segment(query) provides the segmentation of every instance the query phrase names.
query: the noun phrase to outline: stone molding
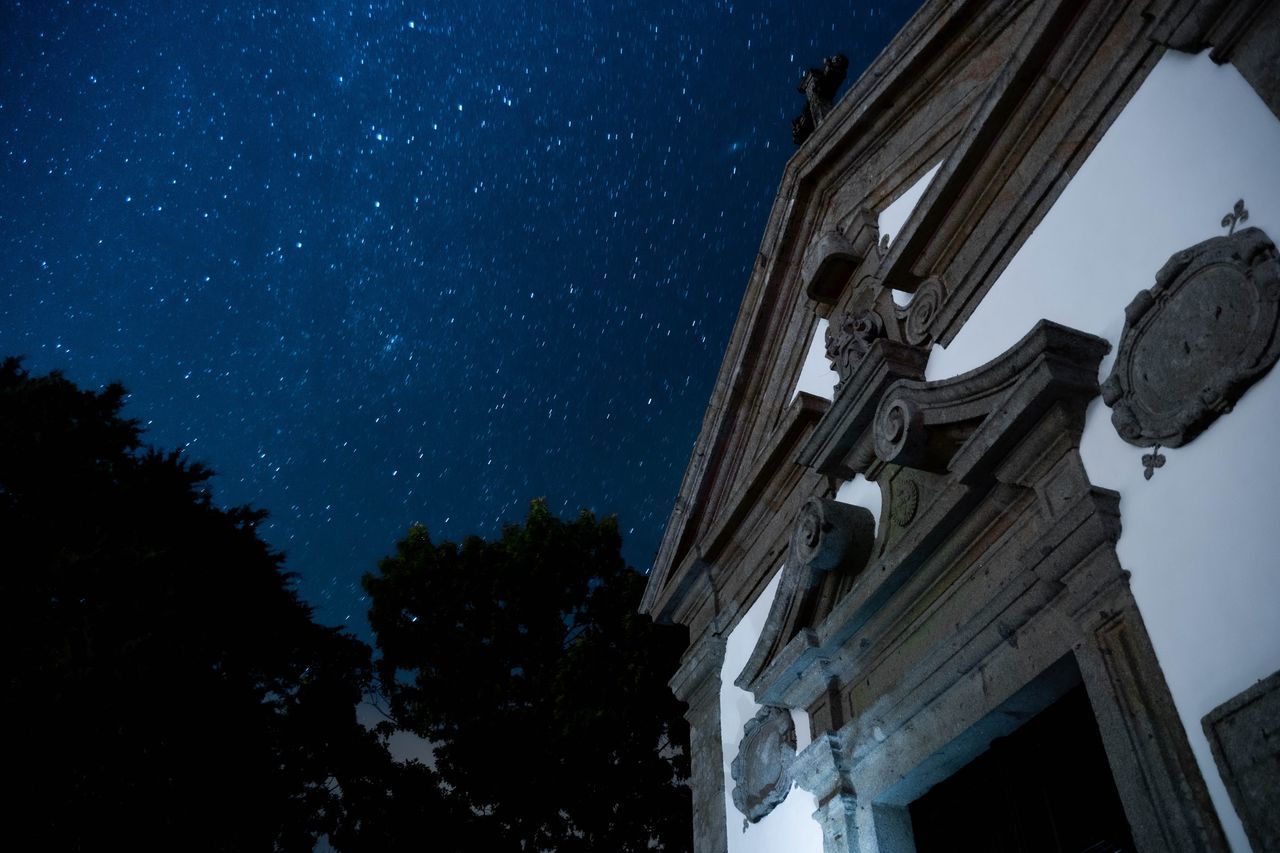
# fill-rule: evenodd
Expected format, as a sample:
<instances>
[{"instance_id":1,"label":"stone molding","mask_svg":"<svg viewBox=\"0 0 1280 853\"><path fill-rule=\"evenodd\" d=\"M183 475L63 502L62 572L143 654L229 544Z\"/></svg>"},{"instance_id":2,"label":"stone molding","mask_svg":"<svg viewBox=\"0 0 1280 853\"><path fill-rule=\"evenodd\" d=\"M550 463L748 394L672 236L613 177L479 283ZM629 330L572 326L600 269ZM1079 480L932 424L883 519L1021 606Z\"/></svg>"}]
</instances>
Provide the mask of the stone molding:
<instances>
[{"instance_id":1,"label":"stone molding","mask_svg":"<svg viewBox=\"0 0 1280 853\"><path fill-rule=\"evenodd\" d=\"M650 577L643 608L663 619L679 621L671 606L690 555L728 507L778 422L775 398L788 393L806 353L816 308L802 290L812 287L818 316L825 316L853 276L869 296L856 307L873 309L882 317L888 339L910 346L904 328L912 312L899 319L884 301L890 288L917 293L924 282L936 277L946 294L934 311L922 301L910 328L922 347L949 342L1160 57L1156 28L1168 6L1186 7L1184 0L1157 0L1153 3L968 1L926 3L884 54L855 82L814 135L788 163L706 416ZM945 162L884 258L879 258L869 231L876 210L938 160ZM974 88L957 93L953 78L962 68ZM819 273L828 254L830 275Z\"/></svg>"},{"instance_id":2,"label":"stone molding","mask_svg":"<svg viewBox=\"0 0 1280 853\"><path fill-rule=\"evenodd\" d=\"M719 589L706 589L704 595L711 600L711 610L707 613L704 596L697 595L700 580L709 577L712 566L720 562L754 517L760 515L759 499L769 491L782 491L799 472L788 468L787 462L830 406L826 400L801 392L792 403L764 451L755 459L742 483L728 501L728 505L711 526L703 531L695 546L689 550L666 583L656 583L651 577L641 604L641 611L652 614L658 620L685 624L695 633L703 630L705 622L721 618L723 606L730 610L722 615L730 622L736 620L740 603L732 593L725 602ZM738 581L750 589L759 578ZM682 510L678 504L673 514Z\"/></svg>"},{"instance_id":3,"label":"stone molding","mask_svg":"<svg viewBox=\"0 0 1280 853\"><path fill-rule=\"evenodd\" d=\"M771 367L771 360L785 352L787 371L802 364L814 321L812 304L796 286L795 275L808 245L807 229L820 227L828 195L838 188L831 180L850 166L837 166L837 161L849 155L847 140L882 138L886 128L896 127L907 105L938 92L956 102L938 119L949 128L971 101L952 92L942 75L957 62L974 61L974 51L1000 51L994 41L1021 4L1012 0L966 0L960 3L929 3L913 18L895 40L896 50L882 55L854 84L810 140L788 163L698 438L693 450L647 585L641 609L665 621L681 621L693 614L676 612L684 575L693 565L692 554L738 493L752 461L778 426L771 396L789 395L788 377ZM876 219L855 226L843 210L839 229L856 248L865 241L861 229ZM918 154L936 163L933 151Z\"/></svg>"},{"instance_id":4,"label":"stone molding","mask_svg":"<svg viewBox=\"0 0 1280 853\"><path fill-rule=\"evenodd\" d=\"M793 764L793 774L799 787L815 796L819 806L813 815L823 829L824 853L838 853L857 849L857 830L855 820L857 796L849 781L849 759L840 738L831 733L822 733L816 737L806 749L797 756Z\"/></svg>"},{"instance_id":5,"label":"stone molding","mask_svg":"<svg viewBox=\"0 0 1280 853\"><path fill-rule=\"evenodd\" d=\"M673 693L688 706L685 715L690 725L692 810L693 814L693 853L723 853L727 850L726 813L723 795L721 720L719 698L721 682L720 674L726 650L726 637L707 633L696 639L684 656L679 669L669 684Z\"/></svg>"},{"instance_id":6,"label":"stone molding","mask_svg":"<svg viewBox=\"0 0 1280 853\"><path fill-rule=\"evenodd\" d=\"M828 850L856 849L902 815L895 782L875 775L885 767L927 768L915 748L947 749L940 722L945 708L955 721L1024 685L1068 654L1090 690L1113 769L1143 850L1224 850L1224 842L1113 550L1120 523L1116 495L1090 486L1076 450L1090 383L1068 358L1010 368L1009 385L966 400L922 381L930 346L949 343L1166 49L1160 27L1198 5L1190 0L1131 3L960 0L927 3L788 163L699 437L646 589L644 611L690 626L694 636L728 630L786 555L791 524L805 499L831 494L835 482L862 473L885 489L886 514L866 568L812 609L812 620L775 651L760 677L792 673L768 688L780 703L809 709L817 738L839 732L850 760L841 793L819 801ZM849 359L850 376L831 405L813 403L802 428L786 405L818 319L869 310L881 318L885 333ZM1275 50L1264 51L1273 1L1241 28L1214 21L1209 34L1261 93ZM883 257L875 250L874 211L939 159L944 165ZM951 633L929 627L943 612L968 617ZM934 646L915 658L902 637L928 638ZM890 303L891 288L916 294L902 312ZM1100 637L1101 623L1124 628ZM931 288L939 298L915 304Z\"/></svg>"},{"instance_id":7,"label":"stone molding","mask_svg":"<svg viewBox=\"0 0 1280 853\"><path fill-rule=\"evenodd\" d=\"M1280 4L1272 0L1164 0L1152 4L1151 14L1154 22L1150 35L1152 41L1172 49L1196 54L1210 47L1211 60L1219 64L1230 62L1237 68L1272 111L1280 119L1280 53L1275 48L1280 42Z\"/></svg>"},{"instance_id":8,"label":"stone molding","mask_svg":"<svg viewBox=\"0 0 1280 853\"><path fill-rule=\"evenodd\" d=\"M736 679L764 703L806 708L814 725L815 744L796 757L796 779L820 798L819 821L842 853L874 837L882 853L900 850L910 831L906 804L1065 691L1071 679L1087 686L1117 786L1140 851L1226 850L1224 838L1113 548L1120 533L1118 495L1090 485L1077 451L1087 405L1098 394L1097 367L1110 346L1099 338L1042 320L1008 352L974 371L940 382L902 378L886 385L870 422L845 418L843 423L873 438L874 455L862 468L869 479L895 482L871 557L825 613L806 614L799 596L777 598L769 621L795 633L782 643L762 637L751 665ZM906 526L894 521L895 506L915 505Z\"/></svg>"}]
</instances>

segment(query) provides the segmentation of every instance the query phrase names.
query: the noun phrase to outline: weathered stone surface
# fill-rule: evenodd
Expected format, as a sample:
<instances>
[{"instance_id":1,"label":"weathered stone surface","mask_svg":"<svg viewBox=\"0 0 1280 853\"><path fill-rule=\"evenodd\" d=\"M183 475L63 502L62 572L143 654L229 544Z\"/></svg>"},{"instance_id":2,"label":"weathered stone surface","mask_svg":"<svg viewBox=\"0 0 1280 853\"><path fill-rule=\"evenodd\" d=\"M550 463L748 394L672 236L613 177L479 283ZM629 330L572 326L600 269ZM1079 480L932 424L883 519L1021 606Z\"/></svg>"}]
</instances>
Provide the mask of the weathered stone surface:
<instances>
[{"instance_id":1,"label":"weathered stone surface","mask_svg":"<svg viewBox=\"0 0 1280 853\"><path fill-rule=\"evenodd\" d=\"M1097 367L1106 342L1046 323L1001 359L949 383L923 382L929 350L950 343L1161 56L1159 29L1181 21L1205 0L1159 0L1153 3L993 3L928 3L826 118L827 125L788 162L708 411L646 592L645 610L689 626L694 637L727 632L782 565L788 566L757 657L737 680L766 704L807 708L815 741L796 758L796 781L816 795L828 853L910 850L907 802L1049 700L1064 666L1084 682L1139 851L1225 851L1222 832L1113 547L1120 531L1119 495L1091 485L1078 452L1085 407L1097 393ZM855 569L823 570L791 560L801 508L858 473L882 489L885 509L874 545ZM854 331L865 310L880 317L884 335L852 335L838 347L850 373L830 406L800 396L788 406L818 318L828 318L836 335ZM1249 43L1261 74L1274 63L1241 20L1260 21L1271 12L1239 15L1226 5L1262 9L1261 3L1221 4L1204 22L1211 44L1242 57ZM942 163L919 206L882 256L876 251L875 214L938 162ZM723 835L702 822L696 850L723 850ZM709 771L694 784L714 786L699 802L725 801L723 782ZM899 311L890 290L913 292L913 303Z\"/></svg>"},{"instance_id":2,"label":"weathered stone surface","mask_svg":"<svg viewBox=\"0 0 1280 853\"><path fill-rule=\"evenodd\" d=\"M866 469L869 477L893 477L889 509L873 558L820 621L778 617L789 628L757 646L756 657L766 657L750 685L762 701L808 708L815 723L837 727L814 735L826 745L797 757L797 781L843 795L820 810L818 819L847 845L835 850L902 850L911 833L902 807L1058 697L1072 683L1085 682L1138 850L1225 850L1225 842L1113 547L1120 533L1117 495L1090 485L1077 451L1087 405L1097 393L1097 367L1109 347L1103 339L1043 321L1000 358L962 376L936 382L900 379L885 389L875 421L877 457ZM919 482L928 482L928 500L921 499Z\"/></svg>"},{"instance_id":3,"label":"weathered stone surface","mask_svg":"<svg viewBox=\"0 0 1280 853\"><path fill-rule=\"evenodd\" d=\"M780 649L801 631L812 626L815 614L824 609L818 605L824 593L829 595L842 586L842 578L856 576L867 563L875 537L875 522L868 510L825 498L810 498L797 513L795 527L782 577L767 619L747 664L734 682L746 689L756 691L765 668L770 665Z\"/></svg>"},{"instance_id":4,"label":"weathered stone surface","mask_svg":"<svg viewBox=\"0 0 1280 853\"><path fill-rule=\"evenodd\" d=\"M787 797L793 782L791 769L796 753L796 733L790 712L786 709L765 706L761 708L753 718L746 723L736 756L731 765L731 775L735 784L732 794L734 804L744 817L744 824L757 822L767 815Z\"/></svg>"},{"instance_id":5,"label":"weathered stone surface","mask_svg":"<svg viewBox=\"0 0 1280 853\"><path fill-rule=\"evenodd\" d=\"M831 321L826 332L825 347L826 356L840 379L833 388L836 395L850 381L858 366L869 351L871 344L884 336L884 323L877 313L870 310L846 310Z\"/></svg>"},{"instance_id":6,"label":"weathered stone surface","mask_svg":"<svg viewBox=\"0 0 1280 853\"><path fill-rule=\"evenodd\" d=\"M1190 442L1216 419L1230 410L1248 388L1266 374L1280 357L1280 263L1274 243L1259 229L1249 228L1230 235L1212 238L1173 255L1157 274L1154 287L1140 291L1126 309L1125 324L1114 369L1102 387L1104 402L1112 408L1112 423L1123 440L1140 447L1178 447ZM1242 206L1229 219L1245 213Z\"/></svg>"},{"instance_id":7,"label":"weathered stone surface","mask_svg":"<svg viewBox=\"0 0 1280 853\"><path fill-rule=\"evenodd\" d=\"M1275 48L1280 42L1280 5L1271 0L1168 0L1150 32L1151 40L1174 49L1194 54L1211 47L1210 56L1215 63L1232 63L1274 113L1280 118L1280 52Z\"/></svg>"},{"instance_id":8,"label":"weathered stone surface","mask_svg":"<svg viewBox=\"0 0 1280 853\"><path fill-rule=\"evenodd\" d=\"M1277 672L1213 710L1203 718L1203 726L1222 776L1253 848L1258 851L1280 850L1280 672Z\"/></svg>"},{"instance_id":9,"label":"weathered stone surface","mask_svg":"<svg viewBox=\"0 0 1280 853\"><path fill-rule=\"evenodd\" d=\"M683 658L681 667L669 683L673 693L688 706L685 715L690 725L691 775L690 783L693 797L693 848L696 853L723 853L727 850L726 822L722 770L721 719L719 702L720 678L726 647L725 637L713 634L705 634L695 640Z\"/></svg>"},{"instance_id":10,"label":"weathered stone surface","mask_svg":"<svg viewBox=\"0 0 1280 853\"><path fill-rule=\"evenodd\" d=\"M930 277L918 287L907 311L904 332L907 342L914 345L921 345L932 337L931 327L946 300L946 288L938 277Z\"/></svg>"}]
</instances>

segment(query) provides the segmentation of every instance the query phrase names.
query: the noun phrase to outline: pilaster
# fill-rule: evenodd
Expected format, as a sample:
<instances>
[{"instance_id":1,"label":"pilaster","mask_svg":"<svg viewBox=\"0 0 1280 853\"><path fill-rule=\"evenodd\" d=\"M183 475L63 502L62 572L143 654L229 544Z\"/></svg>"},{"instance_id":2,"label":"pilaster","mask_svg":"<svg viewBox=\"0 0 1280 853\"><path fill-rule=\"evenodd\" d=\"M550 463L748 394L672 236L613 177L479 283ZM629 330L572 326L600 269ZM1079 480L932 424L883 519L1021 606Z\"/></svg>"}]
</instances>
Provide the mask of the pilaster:
<instances>
[{"instance_id":1,"label":"pilaster","mask_svg":"<svg viewBox=\"0 0 1280 853\"><path fill-rule=\"evenodd\" d=\"M727 845L719 696L726 643L725 637L707 632L692 644L682 660L681 667L669 683L674 695L688 706L685 715L690 727L692 807L693 815L693 853L725 853Z\"/></svg>"},{"instance_id":2,"label":"pilaster","mask_svg":"<svg viewBox=\"0 0 1280 853\"><path fill-rule=\"evenodd\" d=\"M811 744L797 756L792 771L797 784L803 789L814 795L819 805L813 816L822 828L824 853L855 853L859 850L857 820L858 800L848 772L849 763L839 734L828 732L815 738Z\"/></svg>"}]
</instances>

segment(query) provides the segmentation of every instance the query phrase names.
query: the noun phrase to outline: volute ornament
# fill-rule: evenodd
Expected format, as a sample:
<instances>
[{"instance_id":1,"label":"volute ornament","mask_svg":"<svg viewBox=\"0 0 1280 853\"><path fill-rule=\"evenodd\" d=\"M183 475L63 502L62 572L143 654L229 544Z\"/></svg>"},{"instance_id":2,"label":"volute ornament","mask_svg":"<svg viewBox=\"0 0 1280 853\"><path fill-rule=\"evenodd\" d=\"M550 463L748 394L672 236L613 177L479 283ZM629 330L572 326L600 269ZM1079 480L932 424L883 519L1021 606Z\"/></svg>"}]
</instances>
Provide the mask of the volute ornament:
<instances>
[{"instance_id":1,"label":"volute ornament","mask_svg":"<svg viewBox=\"0 0 1280 853\"><path fill-rule=\"evenodd\" d=\"M1179 447L1191 441L1234 406L1247 389L1266 374L1280 357L1280 266L1275 245L1259 228L1248 228L1228 235L1212 238L1173 255L1157 274L1154 287L1140 291L1127 308L1116 363L1102 387L1103 400L1112 410L1113 427L1126 442L1144 448L1155 446L1156 450L1144 457L1147 475L1165 463L1158 447Z\"/></svg>"},{"instance_id":2,"label":"volute ornament","mask_svg":"<svg viewBox=\"0 0 1280 853\"><path fill-rule=\"evenodd\" d=\"M921 412L912 401L899 397L883 399L878 409L874 424L874 438L877 455L886 462L909 465L918 461L926 442L926 436Z\"/></svg>"},{"instance_id":3,"label":"volute ornament","mask_svg":"<svg viewBox=\"0 0 1280 853\"><path fill-rule=\"evenodd\" d=\"M748 823L757 823L785 799L793 783L792 766L796 753L796 734L791 714L787 709L767 706L761 708L753 718L746 723L737 754L731 766L731 775L735 783L732 794L735 806L744 816L744 831Z\"/></svg>"},{"instance_id":4,"label":"volute ornament","mask_svg":"<svg viewBox=\"0 0 1280 853\"><path fill-rule=\"evenodd\" d=\"M904 335L908 343L920 346L930 338L932 324L942 308L946 295L945 288L939 278L933 277L924 281L917 289L908 308L904 328Z\"/></svg>"},{"instance_id":5,"label":"volute ornament","mask_svg":"<svg viewBox=\"0 0 1280 853\"><path fill-rule=\"evenodd\" d=\"M847 564L852 559L864 556L874 536L874 523L865 509L829 499L815 497L810 499L800 508L792 538L792 559L797 565L801 565L811 572L827 572Z\"/></svg>"}]
</instances>

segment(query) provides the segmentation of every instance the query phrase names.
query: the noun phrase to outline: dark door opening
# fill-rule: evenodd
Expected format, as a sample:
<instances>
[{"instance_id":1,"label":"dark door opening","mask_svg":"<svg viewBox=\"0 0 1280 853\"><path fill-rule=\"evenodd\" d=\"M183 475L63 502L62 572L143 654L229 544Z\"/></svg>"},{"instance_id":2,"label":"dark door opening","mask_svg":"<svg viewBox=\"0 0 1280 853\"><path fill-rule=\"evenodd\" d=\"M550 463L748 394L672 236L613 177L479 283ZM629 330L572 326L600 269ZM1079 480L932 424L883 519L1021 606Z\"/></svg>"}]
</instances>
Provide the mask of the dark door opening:
<instances>
[{"instance_id":1,"label":"dark door opening","mask_svg":"<svg viewBox=\"0 0 1280 853\"><path fill-rule=\"evenodd\" d=\"M993 741L989 749L953 775L937 784L909 807L917 853L965 850L999 853L1130 853L1135 849L1084 686L1077 686L1011 734Z\"/></svg>"}]
</instances>

